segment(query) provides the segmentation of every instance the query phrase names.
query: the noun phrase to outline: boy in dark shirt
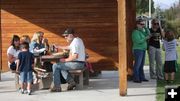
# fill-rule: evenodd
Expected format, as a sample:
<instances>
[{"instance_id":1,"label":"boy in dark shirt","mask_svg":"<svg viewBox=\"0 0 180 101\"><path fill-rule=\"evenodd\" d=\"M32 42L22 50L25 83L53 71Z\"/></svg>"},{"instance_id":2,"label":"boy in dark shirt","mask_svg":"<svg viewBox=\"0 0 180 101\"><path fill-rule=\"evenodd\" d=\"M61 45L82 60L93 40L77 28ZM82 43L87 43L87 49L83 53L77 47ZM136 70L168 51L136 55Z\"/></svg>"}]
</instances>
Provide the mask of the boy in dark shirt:
<instances>
[{"instance_id":1,"label":"boy in dark shirt","mask_svg":"<svg viewBox=\"0 0 180 101\"><path fill-rule=\"evenodd\" d=\"M33 76L32 74L34 62L34 57L32 53L30 52L29 51L29 43L25 42L21 44L21 51L18 56L17 64L17 68L16 71L20 72L21 89L21 91L22 95L23 94L26 88L26 84L27 85L27 89L28 95L31 95L31 84L33 80Z\"/></svg>"}]
</instances>

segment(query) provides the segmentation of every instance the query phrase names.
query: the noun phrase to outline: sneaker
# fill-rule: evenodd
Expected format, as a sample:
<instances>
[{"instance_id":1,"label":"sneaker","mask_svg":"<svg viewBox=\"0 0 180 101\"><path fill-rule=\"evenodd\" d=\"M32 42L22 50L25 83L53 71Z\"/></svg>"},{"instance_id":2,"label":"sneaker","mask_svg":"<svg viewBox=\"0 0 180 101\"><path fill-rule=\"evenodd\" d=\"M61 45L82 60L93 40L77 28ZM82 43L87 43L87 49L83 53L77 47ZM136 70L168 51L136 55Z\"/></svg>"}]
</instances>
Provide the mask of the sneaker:
<instances>
[{"instance_id":1,"label":"sneaker","mask_svg":"<svg viewBox=\"0 0 180 101\"><path fill-rule=\"evenodd\" d=\"M137 80L133 80L134 83L141 83L143 81Z\"/></svg>"},{"instance_id":2,"label":"sneaker","mask_svg":"<svg viewBox=\"0 0 180 101\"><path fill-rule=\"evenodd\" d=\"M25 93L23 89L21 89L20 92L22 94L24 94Z\"/></svg>"},{"instance_id":3,"label":"sneaker","mask_svg":"<svg viewBox=\"0 0 180 101\"><path fill-rule=\"evenodd\" d=\"M171 80L169 81L171 85L172 84L174 83L174 80Z\"/></svg>"},{"instance_id":4,"label":"sneaker","mask_svg":"<svg viewBox=\"0 0 180 101\"><path fill-rule=\"evenodd\" d=\"M29 95L31 95L32 91L31 90L26 93Z\"/></svg>"},{"instance_id":5,"label":"sneaker","mask_svg":"<svg viewBox=\"0 0 180 101\"><path fill-rule=\"evenodd\" d=\"M156 76L152 76L151 79L157 79L157 77Z\"/></svg>"},{"instance_id":6,"label":"sneaker","mask_svg":"<svg viewBox=\"0 0 180 101\"><path fill-rule=\"evenodd\" d=\"M163 77L159 77L156 79L160 80L164 80L164 78Z\"/></svg>"},{"instance_id":7,"label":"sneaker","mask_svg":"<svg viewBox=\"0 0 180 101\"><path fill-rule=\"evenodd\" d=\"M73 82L69 84L68 85L67 90L74 90L76 86L76 84L77 83Z\"/></svg>"},{"instance_id":8,"label":"sneaker","mask_svg":"<svg viewBox=\"0 0 180 101\"><path fill-rule=\"evenodd\" d=\"M150 80L144 79L140 81L147 82Z\"/></svg>"},{"instance_id":9,"label":"sneaker","mask_svg":"<svg viewBox=\"0 0 180 101\"><path fill-rule=\"evenodd\" d=\"M169 85L168 84L170 83L169 80L165 80L165 84Z\"/></svg>"},{"instance_id":10,"label":"sneaker","mask_svg":"<svg viewBox=\"0 0 180 101\"><path fill-rule=\"evenodd\" d=\"M50 92L61 92L61 88L59 87L52 87L51 89L50 87Z\"/></svg>"}]
</instances>

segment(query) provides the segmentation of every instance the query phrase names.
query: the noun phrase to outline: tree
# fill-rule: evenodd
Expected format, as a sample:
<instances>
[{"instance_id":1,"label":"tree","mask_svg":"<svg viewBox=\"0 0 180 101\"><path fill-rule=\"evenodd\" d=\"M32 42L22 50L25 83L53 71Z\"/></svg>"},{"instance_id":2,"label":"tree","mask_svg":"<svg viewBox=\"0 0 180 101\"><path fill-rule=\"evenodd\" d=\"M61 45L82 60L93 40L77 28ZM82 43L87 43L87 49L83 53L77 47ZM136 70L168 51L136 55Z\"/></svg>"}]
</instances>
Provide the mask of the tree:
<instances>
[{"instance_id":1,"label":"tree","mask_svg":"<svg viewBox=\"0 0 180 101\"><path fill-rule=\"evenodd\" d=\"M179 35L180 37L180 11L179 13L180 9L180 1L179 4L175 4L170 8L163 11L164 18L166 19L166 26L165 24L166 28L166 29L170 29L174 31L178 37Z\"/></svg>"},{"instance_id":2,"label":"tree","mask_svg":"<svg viewBox=\"0 0 180 101\"><path fill-rule=\"evenodd\" d=\"M149 0L136 0L136 13L140 15L149 11ZM154 5L154 1L152 0L151 1L151 8L152 14L155 10Z\"/></svg>"}]
</instances>

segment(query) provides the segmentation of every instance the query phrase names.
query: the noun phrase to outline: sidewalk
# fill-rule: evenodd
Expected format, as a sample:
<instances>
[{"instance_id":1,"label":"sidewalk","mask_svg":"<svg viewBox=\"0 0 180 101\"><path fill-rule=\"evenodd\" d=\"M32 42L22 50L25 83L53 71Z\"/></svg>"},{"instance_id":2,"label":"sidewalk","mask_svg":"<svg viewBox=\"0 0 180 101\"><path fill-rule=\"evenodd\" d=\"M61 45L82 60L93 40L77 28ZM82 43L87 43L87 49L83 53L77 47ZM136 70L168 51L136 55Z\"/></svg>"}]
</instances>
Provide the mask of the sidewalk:
<instances>
[{"instance_id":1,"label":"sidewalk","mask_svg":"<svg viewBox=\"0 0 180 101\"><path fill-rule=\"evenodd\" d=\"M116 71L102 71L102 74L97 77L90 79L90 83L88 87L86 87L82 90L77 90L60 92L56 93L51 93L47 90L41 90L33 92L33 95L20 94L20 93L16 91L15 86L14 78L14 74L10 73L11 72L3 73L2 76L2 81L0 81L0 97L1 101L156 101L156 91L155 93L156 87L156 80L149 79L149 72L148 67L145 67L145 71L146 77L151 81L147 82L139 83L134 83L131 81L128 82L128 92L127 96L123 97L119 96L119 89L118 84L119 86L118 76L118 72Z\"/></svg>"}]
</instances>

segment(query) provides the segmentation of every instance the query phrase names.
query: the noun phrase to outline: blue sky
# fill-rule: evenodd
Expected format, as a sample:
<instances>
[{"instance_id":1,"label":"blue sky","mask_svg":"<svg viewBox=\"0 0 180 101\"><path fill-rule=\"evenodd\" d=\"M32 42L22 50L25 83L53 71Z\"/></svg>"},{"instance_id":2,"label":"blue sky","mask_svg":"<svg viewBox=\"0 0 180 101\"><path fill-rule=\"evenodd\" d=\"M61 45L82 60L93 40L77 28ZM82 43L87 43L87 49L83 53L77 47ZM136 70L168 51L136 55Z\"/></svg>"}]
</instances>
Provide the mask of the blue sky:
<instances>
[{"instance_id":1,"label":"blue sky","mask_svg":"<svg viewBox=\"0 0 180 101\"><path fill-rule=\"evenodd\" d=\"M175 3L177 4L179 0L153 0L155 3L155 7L159 6L161 9L166 9L170 7Z\"/></svg>"}]
</instances>

